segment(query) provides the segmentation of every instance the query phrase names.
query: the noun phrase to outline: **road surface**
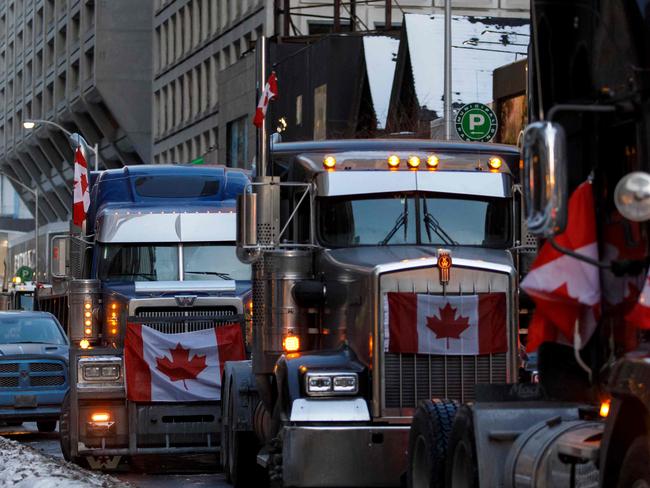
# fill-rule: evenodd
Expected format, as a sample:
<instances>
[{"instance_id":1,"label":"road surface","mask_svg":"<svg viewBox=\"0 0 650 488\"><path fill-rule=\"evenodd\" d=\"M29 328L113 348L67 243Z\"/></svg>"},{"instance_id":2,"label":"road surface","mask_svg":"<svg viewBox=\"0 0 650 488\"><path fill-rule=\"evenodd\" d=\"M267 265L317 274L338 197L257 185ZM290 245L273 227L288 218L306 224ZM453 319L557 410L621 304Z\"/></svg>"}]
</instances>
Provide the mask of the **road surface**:
<instances>
[{"instance_id":1,"label":"road surface","mask_svg":"<svg viewBox=\"0 0 650 488\"><path fill-rule=\"evenodd\" d=\"M117 478L130 483L133 487L144 488L175 488L181 486L185 488L231 488L230 484L226 483L224 475L215 469L216 460L211 456L198 456L168 459L161 463L159 458L151 459L143 458L131 469L124 469L110 474ZM35 423L27 423L17 427L0 426L0 435L16 440L55 457L63 458L59 447L58 433L39 433ZM192 465L192 469L187 468Z\"/></svg>"}]
</instances>

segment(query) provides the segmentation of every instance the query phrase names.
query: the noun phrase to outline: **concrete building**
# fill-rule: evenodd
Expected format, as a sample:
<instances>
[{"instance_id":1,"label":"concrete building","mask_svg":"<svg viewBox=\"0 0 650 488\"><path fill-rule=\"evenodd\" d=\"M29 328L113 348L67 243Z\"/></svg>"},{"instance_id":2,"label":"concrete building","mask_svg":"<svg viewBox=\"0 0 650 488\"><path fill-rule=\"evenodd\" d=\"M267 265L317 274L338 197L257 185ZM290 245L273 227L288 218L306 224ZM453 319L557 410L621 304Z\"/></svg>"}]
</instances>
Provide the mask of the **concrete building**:
<instances>
[{"instance_id":1,"label":"concrete building","mask_svg":"<svg viewBox=\"0 0 650 488\"><path fill-rule=\"evenodd\" d=\"M387 17L385 3L342 0L339 14L335 15L333 1L311 0L154 0L153 158L156 163L185 162L201 158L206 161L250 168L255 154L255 132L250 120L255 108L255 58L252 54L256 40L260 35L307 38L332 32L337 24L339 31L384 31L388 21L396 33L405 13L443 14L444 0L407 0L393 1ZM529 17L528 0L453 0L454 15ZM328 2L333 6L321 6Z\"/></svg>"},{"instance_id":2,"label":"concrete building","mask_svg":"<svg viewBox=\"0 0 650 488\"><path fill-rule=\"evenodd\" d=\"M151 32L152 0L3 0L0 4L0 170L31 188L38 189L40 222L44 224L68 220L71 209L73 169L73 152L63 132L51 126L40 124L30 131L23 128L24 119L42 119L57 123L69 131L81 133L90 144L99 143L100 167L118 167L124 164L149 162L151 155L151 104L152 52ZM33 214L34 196L19 187L15 187Z\"/></svg>"}]
</instances>

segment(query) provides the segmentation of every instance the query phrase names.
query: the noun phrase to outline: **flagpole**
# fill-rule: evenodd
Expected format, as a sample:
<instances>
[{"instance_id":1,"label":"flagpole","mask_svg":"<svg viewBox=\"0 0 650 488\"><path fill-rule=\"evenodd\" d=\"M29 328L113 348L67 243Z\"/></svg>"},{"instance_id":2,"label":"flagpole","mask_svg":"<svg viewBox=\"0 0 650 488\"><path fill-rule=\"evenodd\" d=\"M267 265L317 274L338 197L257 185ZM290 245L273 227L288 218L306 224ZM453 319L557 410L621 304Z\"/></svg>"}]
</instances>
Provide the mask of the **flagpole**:
<instances>
[{"instance_id":1,"label":"flagpole","mask_svg":"<svg viewBox=\"0 0 650 488\"><path fill-rule=\"evenodd\" d=\"M268 160L267 129L266 116L263 117L261 126L258 131L258 153L259 157L257 163L257 177L260 178L266 177ZM258 57L259 63L257 77L258 75L258 98L264 90L266 80L267 64L267 38L263 35L258 39L259 45L259 50Z\"/></svg>"}]
</instances>

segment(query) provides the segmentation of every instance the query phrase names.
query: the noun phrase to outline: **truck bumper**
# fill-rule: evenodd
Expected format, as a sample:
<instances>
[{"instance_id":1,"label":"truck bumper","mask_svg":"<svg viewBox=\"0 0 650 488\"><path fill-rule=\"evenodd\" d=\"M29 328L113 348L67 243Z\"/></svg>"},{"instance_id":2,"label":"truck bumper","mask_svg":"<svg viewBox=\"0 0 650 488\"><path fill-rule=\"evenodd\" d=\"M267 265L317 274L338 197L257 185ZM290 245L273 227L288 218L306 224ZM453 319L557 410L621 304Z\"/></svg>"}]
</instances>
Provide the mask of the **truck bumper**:
<instances>
[{"instance_id":1,"label":"truck bumper","mask_svg":"<svg viewBox=\"0 0 650 488\"><path fill-rule=\"evenodd\" d=\"M313 487L400 486L400 476L406 471L406 455L409 429L409 425L391 426L350 426L338 425L334 426L286 426L283 444L283 480L286 487Z\"/></svg>"},{"instance_id":2,"label":"truck bumper","mask_svg":"<svg viewBox=\"0 0 650 488\"><path fill-rule=\"evenodd\" d=\"M61 412L61 408L60 405L44 405L34 408L22 408L0 407L0 421L13 420L31 421L40 420L58 420Z\"/></svg>"}]
</instances>

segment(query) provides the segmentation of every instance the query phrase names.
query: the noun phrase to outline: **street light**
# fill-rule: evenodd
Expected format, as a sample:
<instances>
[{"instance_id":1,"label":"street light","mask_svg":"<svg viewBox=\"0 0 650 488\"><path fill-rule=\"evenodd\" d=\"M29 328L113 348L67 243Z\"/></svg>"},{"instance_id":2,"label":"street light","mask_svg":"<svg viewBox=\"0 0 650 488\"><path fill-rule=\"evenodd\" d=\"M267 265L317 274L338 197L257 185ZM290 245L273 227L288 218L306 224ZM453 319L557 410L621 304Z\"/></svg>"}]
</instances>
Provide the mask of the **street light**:
<instances>
[{"instance_id":1,"label":"street light","mask_svg":"<svg viewBox=\"0 0 650 488\"><path fill-rule=\"evenodd\" d=\"M38 247L39 239L38 235L39 233L39 202L38 189L36 188L33 189L15 178L0 170L0 175L4 176L25 190L29 192L34 195L35 207L34 215L35 227L34 233L35 235L35 251L36 257L35 259L34 274L37 282L38 281L39 259L39 245Z\"/></svg>"},{"instance_id":2,"label":"street light","mask_svg":"<svg viewBox=\"0 0 650 488\"><path fill-rule=\"evenodd\" d=\"M98 147L97 142L92 148L89 145L81 135L77 133L72 133L57 123L48 120L38 119L25 119L23 122L23 127L28 130L34 129L38 124L49 125L58 129L64 133L71 142L71 144L75 149L80 145L92 151L95 157L94 166L94 170L97 171L99 158Z\"/></svg>"}]
</instances>

